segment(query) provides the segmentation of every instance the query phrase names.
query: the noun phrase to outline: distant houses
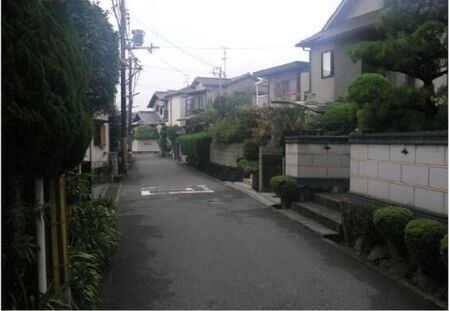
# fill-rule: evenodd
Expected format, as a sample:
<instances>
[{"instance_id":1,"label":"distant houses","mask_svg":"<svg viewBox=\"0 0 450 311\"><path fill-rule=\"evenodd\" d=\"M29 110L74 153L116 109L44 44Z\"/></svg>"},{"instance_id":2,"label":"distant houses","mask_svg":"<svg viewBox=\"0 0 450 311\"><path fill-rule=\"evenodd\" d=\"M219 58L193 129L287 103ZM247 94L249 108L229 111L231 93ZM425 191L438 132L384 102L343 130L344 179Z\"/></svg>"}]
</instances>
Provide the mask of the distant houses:
<instances>
[{"instance_id":1,"label":"distant houses","mask_svg":"<svg viewBox=\"0 0 450 311\"><path fill-rule=\"evenodd\" d=\"M164 121L166 125L173 125L184 126L186 121L195 113L209 107L217 96L221 95L228 96L239 95L248 96L250 103L261 107L291 105L298 105L316 112L323 113L335 104L339 98L346 96L349 85L361 74L368 73L381 72L396 85L420 85L421 81L402 73L383 70L359 61L354 63L347 54L348 49L355 44L362 41L368 41L380 39L380 35L375 28L377 17L384 7L384 0L343 0L319 32L298 42L295 46L309 52L309 61L295 61L235 77L230 79L224 79L205 77L196 77L189 87L175 91L155 92L148 106L156 111ZM435 80L435 88L447 83L447 74Z\"/></svg>"}]
</instances>

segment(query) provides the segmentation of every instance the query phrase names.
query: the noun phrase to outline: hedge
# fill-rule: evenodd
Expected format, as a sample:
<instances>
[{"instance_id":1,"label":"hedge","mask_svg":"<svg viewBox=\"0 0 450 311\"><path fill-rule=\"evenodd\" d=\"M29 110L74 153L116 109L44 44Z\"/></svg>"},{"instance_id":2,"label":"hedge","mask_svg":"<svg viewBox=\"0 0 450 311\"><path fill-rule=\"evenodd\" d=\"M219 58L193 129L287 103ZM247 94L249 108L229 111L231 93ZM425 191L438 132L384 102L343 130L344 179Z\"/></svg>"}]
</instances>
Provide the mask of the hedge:
<instances>
[{"instance_id":1,"label":"hedge","mask_svg":"<svg viewBox=\"0 0 450 311\"><path fill-rule=\"evenodd\" d=\"M289 201L292 201L298 198L298 186L296 181L294 178L287 176L275 176L271 178L270 183L272 190L283 199L285 199Z\"/></svg>"},{"instance_id":2,"label":"hedge","mask_svg":"<svg viewBox=\"0 0 450 311\"><path fill-rule=\"evenodd\" d=\"M408 209L395 206L391 206L389 207L381 208L375 211L373 221L376 227L381 234L388 243L391 253L395 257L397 257L397 253L404 256L406 255L406 248L404 240L404 230L406 226L410 221L414 219L413 213Z\"/></svg>"},{"instance_id":3,"label":"hedge","mask_svg":"<svg viewBox=\"0 0 450 311\"><path fill-rule=\"evenodd\" d=\"M423 218L419 218L409 222L404 231L404 235L406 244L411 257L417 264L429 271L435 270L440 254L440 242L446 233L443 225L437 221Z\"/></svg>"},{"instance_id":4,"label":"hedge","mask_svg":"<svg viewBox=\"0 0 450 311\"><path fill-rule=\"evenodd\" d=\"M184 135L180 137L181 148L181 152L186 155L189 163L197 167L203 167L207 165L209 161L210 155L210 148L211 138L208 133L203 132L194 134Z\"/></svg>"}]
</instances>

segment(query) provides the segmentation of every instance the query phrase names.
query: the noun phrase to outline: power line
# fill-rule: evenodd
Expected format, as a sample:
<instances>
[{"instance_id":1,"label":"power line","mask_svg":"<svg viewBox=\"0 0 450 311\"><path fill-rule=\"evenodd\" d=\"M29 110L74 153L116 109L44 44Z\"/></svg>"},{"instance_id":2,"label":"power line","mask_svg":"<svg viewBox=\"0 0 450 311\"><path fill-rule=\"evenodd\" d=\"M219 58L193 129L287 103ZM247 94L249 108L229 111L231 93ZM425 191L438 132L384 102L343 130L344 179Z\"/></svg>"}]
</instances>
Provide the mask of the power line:
<instances>
[{"instance_id":1,"label":"power line","mask_svg":"<svg viewBox=\"0 0 450 311\"><path fill-rule=\"evenodd\" d=\"M139 23L145 28L164 41L169 44L174 48L175 48L196 59L196 60L209 67L214 67L215 65L206 60L205 60L194 54L188 51L184 48L179 46L170 40L166 38L151 28L141 21L135 18L135 20Z\"/></svg>"},{"instance_id":2,"label":"power line","mask_svg":"<svg viewBox=\"0 0 450 311\"><path fill-rule=\"evenodd\" d=\"M251 47L252 46L243 47L228 47L227 45L226 49L229 50L272 50L293 49L298 49L297 47L293 46L257 46ZM160 46L160 48L165 49L180 48L196 50L223 50L223 47L205 47L185 46L181 47L165 46Z\"/></svg>"}]
</instances>

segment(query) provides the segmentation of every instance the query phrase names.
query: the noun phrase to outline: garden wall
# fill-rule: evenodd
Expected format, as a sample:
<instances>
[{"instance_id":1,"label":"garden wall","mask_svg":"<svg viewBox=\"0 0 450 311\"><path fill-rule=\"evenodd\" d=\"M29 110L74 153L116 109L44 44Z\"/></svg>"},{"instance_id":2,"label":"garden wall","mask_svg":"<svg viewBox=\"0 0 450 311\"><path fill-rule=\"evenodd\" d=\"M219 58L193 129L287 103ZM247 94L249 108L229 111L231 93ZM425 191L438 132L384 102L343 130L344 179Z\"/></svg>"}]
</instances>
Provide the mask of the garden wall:
<instances>
[{"instance_id":1,"label":"garden wall","mask_svg":"<svg viewBox=\"0 0 450 311\"><path fill-rule=\"evenodd\" d=\"M390 203L408 206L433 214L444 216L448 214L448 132L418 132L416 133L399 133L363 134L350 136L351 149L350 153L351 163L350 192L354 194L365 196Z\"/></svg>"},{"instance_id":2,"label":"garden wall","mask_svg":"<svg viewBox=\"0 0 450 311\"><path fill-rule=\"evenodd\" d=\"M230 144L210 144L210 162L212 162L224 166L237 168L237 163L236 165L237 160L244 157L244 149L242 143L234 143Z\"/></svg>"},{"instance_id":3,"label":"garden wall","mask_svg":"<svg viewBox=\"0 0 450 311\"><path fill-rule=\"evenodd\" d=\"M283 148L278 146L261 146L259 149L259 155L258 188L261 192L271 191L270 182L271 178L278 175L284 175L283 168Z\"/></svg>"},{"instance_id":4,"label":"garden wall","mask_svg":"<svg viewBox=\"0 0 450 311\"><path fill-rule=\"evenodd\" d=\"M159 153L160 150L157 139L151 139L149 140L133 140L132 143L132 152L140 153L141 152L150 152Z\"/></svg>"},{"instance_id":5,"label":"garden wall","mask_svg":"<svg viewBox=\"0 0 450 311\"><path fill-rule=\"evenodd\" d=\"M350 146L347 136L290 136L285 138L285 174L294 177L302 184L310 186L323 188L333 186L341 186L348 189L350 174Z\"/></svg>"}]
</instances>

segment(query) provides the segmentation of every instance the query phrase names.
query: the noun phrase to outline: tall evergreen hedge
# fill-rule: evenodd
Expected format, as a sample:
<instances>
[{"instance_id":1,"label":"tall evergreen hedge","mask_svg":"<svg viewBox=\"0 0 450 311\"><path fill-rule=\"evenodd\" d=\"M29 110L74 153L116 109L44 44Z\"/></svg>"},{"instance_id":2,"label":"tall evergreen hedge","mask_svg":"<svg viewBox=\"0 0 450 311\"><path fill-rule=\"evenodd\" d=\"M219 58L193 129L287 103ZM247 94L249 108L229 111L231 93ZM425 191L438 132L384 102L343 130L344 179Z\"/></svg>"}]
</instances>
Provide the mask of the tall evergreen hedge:
<instances>
[{"instance_id":1,"label":"tall evergreen hedge","mask_svg":"<svg viewBox=\"0 0 450 311\"><path fill-rule=\"evenodd\" d=\"M49 176L58 174L73 167L81 160L90 140L92 131L92 121L83 104L83 96L87 86L86 61L78 44L76 33L70 24L62 25L55 20L45 6L34 0L9 0L2 3L2 139L3 168L8 175L38 175Z\"/></svg>"}]
</instances>

